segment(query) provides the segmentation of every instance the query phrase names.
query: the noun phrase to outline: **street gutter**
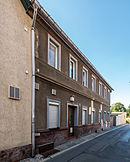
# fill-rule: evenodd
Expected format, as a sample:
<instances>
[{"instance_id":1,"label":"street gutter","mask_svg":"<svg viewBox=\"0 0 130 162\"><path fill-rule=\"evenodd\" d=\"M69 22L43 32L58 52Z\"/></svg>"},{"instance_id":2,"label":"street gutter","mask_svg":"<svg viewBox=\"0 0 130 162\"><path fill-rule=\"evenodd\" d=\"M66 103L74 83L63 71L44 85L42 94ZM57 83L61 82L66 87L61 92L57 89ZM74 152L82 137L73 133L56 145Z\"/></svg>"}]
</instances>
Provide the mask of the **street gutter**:
<instances>
[{"instance_id":1,"label":"street gutter","mask_svg":"<svg viewBox=\"0 0 130 162\"><path fill-rule=\"evenodd\" d=\"M68 151L81 145L92 140L101 136L115 130L123 127L127 125L127 124L123 125L122 125L115 128L112 128L112 129L100 134L95 137L93 137L90 139L88 139L80 143L66 149L55 154L50 156L47 158L46 158L43 160L44 162L52 159L57 156L62 154Z\"/></svg>"}]
</instances>

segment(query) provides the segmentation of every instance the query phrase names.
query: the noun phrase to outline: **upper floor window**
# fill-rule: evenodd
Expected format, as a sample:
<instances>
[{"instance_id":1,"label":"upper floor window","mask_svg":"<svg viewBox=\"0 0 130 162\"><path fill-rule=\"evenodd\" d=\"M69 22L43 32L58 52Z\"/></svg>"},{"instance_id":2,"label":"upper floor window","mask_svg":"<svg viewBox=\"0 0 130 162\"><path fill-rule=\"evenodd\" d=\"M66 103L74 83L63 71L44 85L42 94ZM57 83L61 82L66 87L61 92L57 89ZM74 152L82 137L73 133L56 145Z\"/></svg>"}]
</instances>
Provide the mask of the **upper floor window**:
<instances>
[{"instance_id":1,"label":"upper floor window","mask_svg":"<svg viewBox=\"0 0 130 162\"><path fill-rule=\"evenodd\" d=\"M48 34L48 64L55 68L59 70L61 70L61 46L53 37Z\"/></svg>"},{"instance_id":2,"label":"upper floor window","mask_svg":"<svg viewBox=\"0 0 130 162\"><path fill-rule=\"evenodd\" d=\"M83 66L83 71L82 78L83 76L82 80L82 84L87 87L88 87L88 70L84 67Z\"/></svg>"},{"instance_id":3,"label":"upper floor window","mask_svg":"<svg viewBox=\"0 0 130 162\"><path fill-rule=\"evenodd\" d=\"M102 83L99 82L99 95L102 96Z\"/></svg>"},{"instance_id":4,"label":"upper floor window","mask_svg":"<svg viewBox=\"0 0 130 162\"><path fill-rule=\"evenodd\" d=\"M74 57L70 55L70 78L75 79L73 80L77 80L77 61Z\"/></svg>"},{"instance_id":5,"label":"upper floor window","mask_svg":"<svg viewBox=\"0 0 130 162\"><path fill-rule=\"evenodd\" d=\"M104 87L104 99L106 99L107 94L106 87Z\"/></svg>"},{"instance_id":6,"label":"upper floor window","mask_svg":"<svg viewBox=\"0 0 130 162\"><path fill-rule=\"evenodd\" d=\"M107 98L109 102L110 100L110 90L108 90L108 93Z\"/></svg>"},{"instance_id":7,"label":"upper floor window","mask_svg":"<svg viewBox=\"0 0 130 162\"><path fill-rule=\"evenodd\" d=\"M96 89L96 79L92 74L92 91L95 91Z\"/></svg>"}]
</instances>

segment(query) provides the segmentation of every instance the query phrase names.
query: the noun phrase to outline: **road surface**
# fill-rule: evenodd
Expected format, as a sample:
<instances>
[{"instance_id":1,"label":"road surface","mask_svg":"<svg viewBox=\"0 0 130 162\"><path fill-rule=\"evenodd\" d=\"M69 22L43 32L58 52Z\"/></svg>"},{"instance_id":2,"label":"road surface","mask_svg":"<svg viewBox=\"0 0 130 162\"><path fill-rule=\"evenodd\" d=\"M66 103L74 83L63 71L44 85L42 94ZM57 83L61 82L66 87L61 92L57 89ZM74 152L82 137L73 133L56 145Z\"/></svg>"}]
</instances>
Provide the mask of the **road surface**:
<instances>
[{"instance_id":1,"label":"road surface","mask_svg":"<svg viewBox=\"0 0 130 162\"><path fill-rule=\"evenodd\" d=\"M48 162L130 162L130 125L128 125L120 128L107 133L90 141L85 143L59 155L47 161Z\"/></svg>"}]
</instances>

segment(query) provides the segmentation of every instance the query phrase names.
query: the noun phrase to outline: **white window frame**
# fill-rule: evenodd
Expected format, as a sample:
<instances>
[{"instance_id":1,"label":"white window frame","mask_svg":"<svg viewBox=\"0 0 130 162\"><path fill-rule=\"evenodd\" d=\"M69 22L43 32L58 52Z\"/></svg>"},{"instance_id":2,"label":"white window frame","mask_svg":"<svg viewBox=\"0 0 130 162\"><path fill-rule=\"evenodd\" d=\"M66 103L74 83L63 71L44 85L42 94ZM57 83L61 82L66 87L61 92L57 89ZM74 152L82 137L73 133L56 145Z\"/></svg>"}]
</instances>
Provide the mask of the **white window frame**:
<instances>
[{"instance_id":1,"label":"white window frame","mask_svg":"<svg viewBox=\"0 0 130 162\"><path fill-rule=\"evenodd\" d=\"M82 85L87 87L88 87L88 71L83 65L82 74ZM86 83L84 83L84 85L83 84L84 79L83 81L84 78L83 77L83 72L87 73L86 74Z\"/></svg>"},{"instance_id":2,"label":"white window frame","mask_svg":"<svg viewBox=\"0 0 130 162\"><path fill-rule=\"evenodd\" d=\"M94 75L92 75L92 78L90 79L95 78L95 89L93 89L93 86L92 86L92 90L93 92L96 92L96 77ZM92 85L93 85L93 84Z\"/></svg>"},{"instance_id":3,"label":"white window frame","mask_svg":"<svg viewBox=\"0 0 130 162\"><path fill-rule=\"evenodd\" d=\"M48 99L47 102L47 128L50 129L60 128L60 102L56 100L50 99ZM57 123L57 127L50 127L49 124L49 107L50 109L49 105L54 105L58 106L58 116Z\"/></svg>"},{"instance_id":4,"label":"white window frame","mask_svg":"<svg viewBox=\"0 0 130 162\"><path fill-rule=\"evenodd\" d=\"M75 59L70 53L69 64L69 74L70 78L77 81L77 71L78 63L77 59ZM71 78L71 71L70 64L71 60L74 64L75 62L75 68L73 74L73 78Z\"/></svg>"},{"instance_id":5,"label":"white window frame","mask_svg":"<svg viewBox=\"0 0 130 162\"><path fill-rule=\"evenodd\" d=\"M8 96L10 99L19 100L20 100L20 88L18 87L12 86L14 85L9 85L8 90ZM12 96L10 95L11 91L11 86L13 89L14 96ZM18 89L18 91L19 97L16 96L16 89Z\"/></svg>"},{"instance_id":6,"label":"white window frame","mask_svg":"<svg viewBox=\"0 0 130 162\"><path fill-rule=\"evenodd\" d=\"M48 34L48 64L49 64L49 48L50 48L50 44L52 44L54 47L56 47L55 67L54 68L61 71L61 44L56 41L50 34ZM56 61L59 60L59 62ZM58 67L59 64L59 67ZM55 42L53 43L53 42ZM56 43L54 44L54 43ZM57 44L55 45L55 44ZM51 40L52 40L52 41ZM56 45L57 45L57 46ZM58 49L59 49L59 50ZM59 58L58 57L59 57ZM58 59L57 59L58 58ZM51 66L51 65L50 65Z\"/></svg>"},{"instance_id":7,"label":"white window frame","mask_svg":"<svg viewBox=\"0 0 130 162\"><path fill-rule=\"evenodd\" d=\"M88 123L88 107L86 106L82 106L82 125L83 125L87 125ZM83 119L83 111L85 111L85 124L84 124Z\"/></svg>"},{"instance_id":8,"label":"white window frame","mask_svg":"<svg viewBox=\"0 0 130 162\"><path fill-rule=\"evenodd\" d=\"M107 99L107 89L108 88L104 87L104 99ZM106 93L105 94L105 92L106 92Z\"/></svg>"},{"instance_id":9,"label":"white window frame","mask_svg":"<svg viewBox=\"0 0 130 162\"><path fill-rule=\"evenodd\" d=\"M101 82L99 82L99 95L102 96L102 83ZM101 85L101 91L100 91L100 85ZM101 92L101 93L100 92Z\"/></svg>"}]
</instances>

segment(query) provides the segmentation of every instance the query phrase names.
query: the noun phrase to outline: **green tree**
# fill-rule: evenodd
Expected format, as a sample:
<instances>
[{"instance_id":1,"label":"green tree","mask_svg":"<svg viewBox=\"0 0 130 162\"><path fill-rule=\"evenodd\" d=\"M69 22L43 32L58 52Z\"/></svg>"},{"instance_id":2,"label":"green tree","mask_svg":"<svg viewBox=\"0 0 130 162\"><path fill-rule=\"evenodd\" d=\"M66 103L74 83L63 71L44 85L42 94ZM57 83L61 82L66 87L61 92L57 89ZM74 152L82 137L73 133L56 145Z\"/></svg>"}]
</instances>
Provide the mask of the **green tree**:
<instances>
[{"instance_id":1,"label":"green tree","mask_svg":"<svg viewBox=\"0 0 130 162\"><path fill-rule=\"evenodd\" d=\"M125 107L122 103L118 102L114 104L111 108L111 112L126 112L126 108Z\"/></svg>"},{"instance_id":2,"label":"green tree","mask_svg":"<svg viewBox=\"0 0 130 162\"><path fill-rule=\"evenodd\" d=\"M127 114L127 118L128 117L130 116L130 104L126 110Z\"/></svg>"}]
</instances>

